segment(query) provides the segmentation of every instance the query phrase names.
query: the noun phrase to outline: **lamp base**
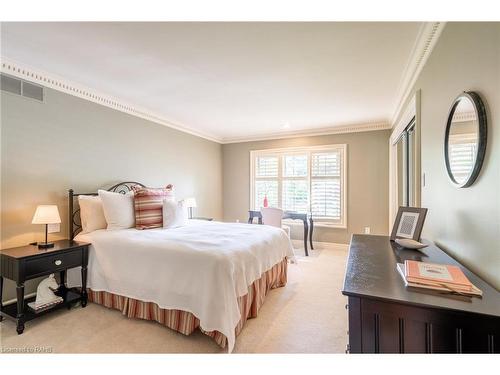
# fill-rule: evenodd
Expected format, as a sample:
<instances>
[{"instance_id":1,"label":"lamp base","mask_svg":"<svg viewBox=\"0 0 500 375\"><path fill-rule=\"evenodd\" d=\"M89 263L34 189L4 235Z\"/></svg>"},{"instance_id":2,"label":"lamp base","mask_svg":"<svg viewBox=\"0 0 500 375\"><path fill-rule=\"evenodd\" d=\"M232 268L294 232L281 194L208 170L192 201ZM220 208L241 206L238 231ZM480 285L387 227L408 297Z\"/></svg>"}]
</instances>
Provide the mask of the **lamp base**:
<instances>
[{"instance_id":1,"label":"lamp base","mask_svg":"<svg viewBox=\"0 0 500 375\"><path fill-rule=\"evenodd\" d=\"M45 249L54 247L54 243L44 242L37 244L39 249Z\"/></svg>"}]
</instances>

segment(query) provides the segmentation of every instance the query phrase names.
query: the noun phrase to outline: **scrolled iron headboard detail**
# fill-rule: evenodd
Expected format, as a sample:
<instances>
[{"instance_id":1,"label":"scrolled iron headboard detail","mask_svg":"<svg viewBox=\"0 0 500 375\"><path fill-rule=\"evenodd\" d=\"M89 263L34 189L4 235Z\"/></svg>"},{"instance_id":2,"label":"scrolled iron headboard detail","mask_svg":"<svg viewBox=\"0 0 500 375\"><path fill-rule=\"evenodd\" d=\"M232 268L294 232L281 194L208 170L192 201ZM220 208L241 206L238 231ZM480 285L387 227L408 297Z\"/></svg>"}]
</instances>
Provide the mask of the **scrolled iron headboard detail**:
<instances>
[{"instance_id":1,"label":"scrolled iron headboard detail","mask_svg":"<svg viewBox=\"0 0 500 375\"><path fill-rule=\"evenodd\" d=\"M97 192L91 193L74 193L73 189L68 189L69 217L69 239L73 240L76 235L82 230L82 227L80 215L80 208L74 208L74 199L81 195L93 196L97 196L99 194ZM121 182L107 189L107 191L120 193L125 194L133 189L131 188L137 185L145 188L145 185L141 183L132 181L127 181L125 182Z\"/></svg>"}]
</instances>

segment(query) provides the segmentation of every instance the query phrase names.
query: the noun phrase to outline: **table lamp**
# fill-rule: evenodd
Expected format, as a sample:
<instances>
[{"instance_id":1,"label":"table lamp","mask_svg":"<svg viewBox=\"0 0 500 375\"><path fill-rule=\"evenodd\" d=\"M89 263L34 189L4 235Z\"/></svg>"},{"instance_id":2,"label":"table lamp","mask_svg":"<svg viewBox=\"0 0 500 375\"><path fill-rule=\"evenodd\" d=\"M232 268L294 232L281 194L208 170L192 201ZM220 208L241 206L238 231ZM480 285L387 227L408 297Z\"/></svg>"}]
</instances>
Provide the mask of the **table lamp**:
<instances>
[{"instance_id":1,"label":"table lamp","mask_svg":"<svg viewBox=\"0 0 500 375\"><path fill-rule=\"evenodd\" d=\"M45 242L38 243L38 248L43 249L54 247L54 242L50 243L47 241L48 237L48 224L57 224L61 223L60 215L59 214L57 205L38 205L32 220L32 224L45 224Z\"/></svg>"},{"instance_id":2,"label":"table lamp","mask_svg":"<svg viewBox=\"0 0 500 375\"><path fill-rule=\"evenodd\" d=\"M184 201L185 206L189 208L189 219L192 219L193 217L193 208L196 208L197 206L196 199L193 197L189 197L191 198L186 198Z\"/></svg>"}]
</instances>

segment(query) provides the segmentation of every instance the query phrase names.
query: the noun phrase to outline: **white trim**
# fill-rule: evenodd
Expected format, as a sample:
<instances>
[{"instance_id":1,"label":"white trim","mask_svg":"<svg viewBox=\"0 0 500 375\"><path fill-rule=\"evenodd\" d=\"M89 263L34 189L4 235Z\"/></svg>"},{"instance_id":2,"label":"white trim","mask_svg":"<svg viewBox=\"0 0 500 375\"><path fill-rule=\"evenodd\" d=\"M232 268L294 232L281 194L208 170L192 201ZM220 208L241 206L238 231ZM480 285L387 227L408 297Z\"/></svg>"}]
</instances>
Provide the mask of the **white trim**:
<instances>
[{"instance_id":1,"label":"white trim","mask_svg":"<svg viewBox=\"0 0 500 375\"><path fill-rule=\"evenodd\" d=\"M403 114L400 116L399 121L395 125L391 134L390 139L391 144L394 145L396 144L401 134L405 129L408 125L412 119L412 118L416 116L416 95L413 95L406 108Z\"/></svg>"},{"instance_id":2,"label":"white trim","mask_svg":"<svg viewBox=\"0 0 500 375\"><path fill-rule=\"evenodd\" d=\"M395 145L389 140L388 144L389 150L389 208L388 223L389 233L390 233L395 219L398 207L398 173L397 175L398 167L398 160L397 146Z\"/></svg>"},{"instance_id":3,"label":"white trim","mask_svg":"<svg viewBox=\"0 0 500 375\"><path fill-rule=\"evenodd\" d=\"M389 229L391 229L395 219L398 207L398 170L397 147L397 142L401 134L413 118L415 118L414 131L414 152L414 174L413 179L415 186L413 206L421 207L422 176L421 165L421 120L420 111L421 101L420 97L421 93L418 89L414 94L394 128L389 139Z\"/></svg>"},{"instance_id":4,"label":"white trim","mask_svg":"<svg viewBox=\"0 0 500 375\"><path fill-rule=\"evenodd\" d=\"M172 122L153 112L145 108L128 103L126 101L101 92L51 73L45 72L39 69L33 68L21 63L3 57L0 66L0 72L31 82L93 102L113 109L163 125L185 133L206 139L215 142L222 143L221 139L214 135L198 131L183 125Z\"/></svg>"},{"instance_id":5,"label":"white trim","mask_svg":"<svg viewBox=\"0 0 500 375\"><path fill-rule=\"evenodd\" d=\"M3 306L6 306L12 304L17 303L17 298L14 298L3 302ZM25 300L32 297L36 296L37 293L36 292L32 292L32 293L25 294L24 298Z\"/></svg>"},{"instance_id":6,"label":"white trim","mask_svg":"<svg viewBox=\"0 0 500 375\"><path fill-rule=\"evenodd\" d=\"M257 155L275 154L286 153L315 152L325 150L338 149L342 149L342 161L341 165L342 171L340 178L341 184L341 218L340 222L336 222L328 221L328 218L320 219L322 218L317 219L316 223L321 223L331 228L339 228L346 229L348 221L347 204L348 183L347 179L348 161L348 153L347 144L329 144L331 145L305 146L281 148L254 150L250 150L250 183L249 206L250 210L254 209L255 177L255 156ZM310 181L311 179L310 164L312 160L309 160L309 172L308 177ZM278 192L280 196L281 186L278 186ZM278 172L282 170L280 167ZM282 177L278 176L278 180Z\"/></svg>"},{"instance_id":7,"label":"white trim","mask_svg":"<svg viewBox=\"0 0 500 375\"><path fill-rule=\"evenodd\" d=\"M422 26L420 30L401 80L398 90L397 101L392 119L393 125L397 120L399 115L406 100L409 96L414 85L417 79L439 38L447 22L425 22Z\"/></svg>"},{"instance_id":8,"label":"white trim","mask_svg":"<svg viewBox=\"0 0 500 375\"><path fill-rule=\"evenodd\" d=\"M452 119L452 122L464 122L475 121L477 120L477 116L475 111L473 110L474 111L462 112L454 112Z\"/></svg>"},{"instance_id":9,"label":"white trim","mask_svg":"<svg viewBox=\"0 0 500 375\"><path fill-rule=\"evenodd\" d=\"M341 229L345 229L348 227L345 225L341 225L334 223L326 221L320 221L318 219L314 220L314 228L319 228L317 227L324 228ZM303 223L296 220L288 219L283 219L283 224L284 224L288 226L299 227L303 227Z\"/></svg>"},{"instance_id":10,"label":"white trim","mask_svg":"<svg viewBox=\"0 0 500 375\"><path fill-rule=\"evenodd\" d=\"M287 152L292 153L298 153L311 151L313 148L315 152L316 151L328 150L334 148L340 148L346 146L345 144L328 144L330 145L307 146L287 147L267 149L251 150L250 153L271 154Z\"/></svg>"},{"instance_id":11,"label":"white trim","mask_svg":"<svg viewBox=\"0 0 500 375\"><path fill-rule=\"evenodd\" d=\"M255 141L282 139L310 136L315 136L339 134L354 133L360 132L384 130L391 129L391 124L384 122L376 122L374 123L354 124L350 125L336 126L315 129L290 132L271 133L263 135L247 136L242 137L222 138L221 144L239 143Z\"/></svg>"},{"instance_id":12,"label":"white trim","mask_svg":"<svg viewBox=\"0 0 500 375\"><path fill-rule=\"evenodd\" d=\"M341 243L330 242L320 241L314 240L314 244L315 248L319 250L327 248L336 248L347 252L349 248L349 244ZM302 249L304 244L303 239L291 239L292 245L293 245L295 249ZM296 256L298 261L301 262L307 262L309 261L307 257L303 256ZM316 222L314 225L315 225L316 228Z\"/></svg>"}]
</instances>

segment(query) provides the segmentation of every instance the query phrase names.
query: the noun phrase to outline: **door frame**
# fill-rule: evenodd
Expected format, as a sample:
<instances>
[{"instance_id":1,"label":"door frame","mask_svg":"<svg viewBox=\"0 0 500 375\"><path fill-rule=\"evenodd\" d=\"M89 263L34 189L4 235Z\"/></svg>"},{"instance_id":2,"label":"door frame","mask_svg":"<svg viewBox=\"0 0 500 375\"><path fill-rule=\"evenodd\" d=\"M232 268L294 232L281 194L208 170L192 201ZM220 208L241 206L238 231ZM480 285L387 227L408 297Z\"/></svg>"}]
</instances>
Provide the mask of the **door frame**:
<instances>
[{"instance_id":1,"label":"door frame","mask_svg":"<svg viewBox=\"0 0 500 375\"><path fill-rule=\"evenodd\" d=\"M413 180L415 184L415 189L413 193L414 201L410 204L415 207L421 207L421 189L422 185L421 160L421 115L420 111L421 101L421 95L420 90L417 90L406 106L404 110L393 126L393 130L389 139L389 228L392 228L398 209L398 171L397 142L401 135L414 117L415 119L414 131L415 141L415 153L413 163L413 172L414 170Z\"/></svg>"}]
</instances>

